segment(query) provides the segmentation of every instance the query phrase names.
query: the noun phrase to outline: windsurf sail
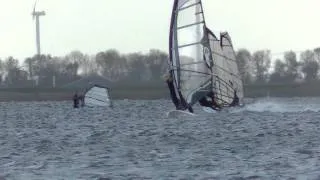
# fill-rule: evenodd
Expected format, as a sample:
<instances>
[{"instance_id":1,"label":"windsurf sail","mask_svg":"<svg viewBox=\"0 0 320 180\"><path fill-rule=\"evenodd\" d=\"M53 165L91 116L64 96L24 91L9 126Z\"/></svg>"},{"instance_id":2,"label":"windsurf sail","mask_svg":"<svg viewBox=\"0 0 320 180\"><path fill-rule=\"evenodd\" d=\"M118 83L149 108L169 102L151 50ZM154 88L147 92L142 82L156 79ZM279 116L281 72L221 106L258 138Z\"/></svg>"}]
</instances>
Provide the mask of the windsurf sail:
<instances>
[{"instance_id":1,"label":"windsurf sail","mask_svg":"<svg viewBox=\"0 0 320 180\"><path fill-rule=\"evenodd\" d=\"M170 27L169 48L169 60L170 72L173 79L174 89L176 96L185 108L189 107L198 102L198 100L207 95L212 89L213 78L212 73L212 66L213 64L211 48L204 16L201 0L175 0L174 2Z\"/></svg>"},{"instance_id":2,"label":"windsurf sail","mask_svg":"<svg viewBox=\"0 0 320 180\"><path fill-rule=\"evenodd\" d=\"M243 98L243 86L241 78L239 74L238 67L236 61L236 56L233 47L231 39L228 33L224 32L220 33L220 40L210 31L210 45L212 49L213 54L213 58L214 64L212 70L215 74L215 80L213 84L213 90L215 93L216 102L223 106L229 106L233 102L235 93L235 91L241 104Z\"/></svg>"},{"instance_id":3,"label":"windsurf sail","mask_svg":"<svg viewBox=\"0 0 320 180\"><path fill-rule=\"evenodd\" d=\"M84 99L86 107L87 106L93 107L96 106L112 106L108 88L103 86L95 85L94 85L88 89L85 93Z\"/></svg>"},{"instance_id":4,"label":"windsurf sail","mask_svg":"<svg viewBox=\"0 0 320 180\"><path fill-rule=\"evenodd\" d=\"M202 4L202 0L175 0L172 13L170 29L169 46L169 63L171 76L173 79L174 93L176 97L172 98L174 102L178 99L185 109L195 104L202 98L207 97L210 92L214 92L214 98L216 106L229 106L233 104L238 97L241 105L243 97L243 87L237 66L235 53L231 39L227 32L221 32L219 40L210 29L206 25Z\"/></svg>"},{"instance_id":5,"label":"windsurf sail","mask_svg":"<svg viewBox=\"0 0 320 180\"><path fill-rule=\"evenodd\" d=\"M227 79L230 84L232 90L237 92L237 96L239 97L241 103L242 101L244 96L242 79L241 78L236 60L236 53L235 53L231 39L231 38L228 33L229 32L221 32L220 35L221 46L223 51L225 62L224 66L226 67L228 74L228 78L230 79ZM233 93L232 96L233 98Z\"/></svg>"}]
</instances>

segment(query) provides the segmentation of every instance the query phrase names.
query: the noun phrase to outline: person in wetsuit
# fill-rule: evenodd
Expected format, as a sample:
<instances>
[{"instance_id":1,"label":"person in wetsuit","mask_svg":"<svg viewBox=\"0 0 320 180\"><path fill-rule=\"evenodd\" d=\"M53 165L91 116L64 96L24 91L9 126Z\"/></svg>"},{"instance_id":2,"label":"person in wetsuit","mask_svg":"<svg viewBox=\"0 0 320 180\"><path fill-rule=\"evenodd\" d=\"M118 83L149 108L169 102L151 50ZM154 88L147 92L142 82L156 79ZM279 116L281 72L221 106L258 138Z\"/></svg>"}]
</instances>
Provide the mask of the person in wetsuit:
<instances>
[{"instance_id":1,"label":"person in wetsuit","mask_svg":"<svg viewBox=\"0 0 320 180\"><path fill-rule=\"evenodd\" d=\"M76 92L73 97L73 107L75 108L79 108L79 97L77 92Z\"/></svg>"},{"instance_id":2,"label":"person in wetsuit","mask_svg":"<svg viewBox=\"0 0 320 180\"><path fill-rule=\"evenodd\" d=\"M177 95L174 88L173 79L171 74L169 73L165 75L166 82L168 86L170 93L171 98L177 110L184 110L188 109L189 111L189 112L193 113L193 111L192 107L188 105L184 102L181 102L177 97ZM181 94L179 94L180 96L181 98Z\"/></svg>"},{"instance_id":3,"label":"person in wetsuit","mask_svg":"<svg viewBox=\"0 0 320 180\"><path fill-rule=\"evenodd\" d=\"M215 100L214 93L212 92L210 92L206 95L208 96L205 96L199 100L199 104L202 106L209 107L213 109L218 111L222 109L221 108L216 102ZM208 97L212 99L211 100L207 100Z\"/></svg>"},{"instance_id":4,"label":"person in wetsuit","mask_svg":"<svg viewBox=\"0 0 320 180\"><path fill-rule=\"evenodd\" d=\"M234 98L230 105L230 107L238 106L239 104L239 97L237 95L237 91L234 91Z\"/></svg>"},{"instance_id":5,"label":"person in wetsuit","mask_svg":"<svg viewBox=\"0 0 320 180\"><path fill-rule=\"evenodd\" d=\"M211 99L211 104L212 102L213 107L220 110L222 107L216 102L214 92L212 91L208 93L208 95Z\"/></svg>"}]
</instances>

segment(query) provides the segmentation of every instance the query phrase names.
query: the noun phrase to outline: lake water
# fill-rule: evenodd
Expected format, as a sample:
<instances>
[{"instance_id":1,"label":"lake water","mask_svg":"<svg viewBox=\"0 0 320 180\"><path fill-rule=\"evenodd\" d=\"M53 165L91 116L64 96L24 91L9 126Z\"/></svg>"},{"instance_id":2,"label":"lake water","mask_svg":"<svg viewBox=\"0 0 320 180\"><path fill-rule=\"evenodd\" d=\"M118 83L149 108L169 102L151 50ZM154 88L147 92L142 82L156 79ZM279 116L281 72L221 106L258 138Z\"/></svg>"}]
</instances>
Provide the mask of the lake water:
<instances>
[{"instance_id":1,"label":"lake water","mask_svg":"<svg viewBox=\"0 0 320 180\"><path fill-rule=\"evenodd\" d=\"M199 107L195 108L196 117L167 118L166 113L174 107L170 100L141 101L125 100L114 101L114 109L102 108L93 108L73 109L71 102L20 102L0 103L0 176L8 180L78 179L83 180L92 179L96 180L111 179L232 179L320 179L320 98L272 98L253 100L243 108L215 114L206 114Z\"/></svg>"}]
</instances>

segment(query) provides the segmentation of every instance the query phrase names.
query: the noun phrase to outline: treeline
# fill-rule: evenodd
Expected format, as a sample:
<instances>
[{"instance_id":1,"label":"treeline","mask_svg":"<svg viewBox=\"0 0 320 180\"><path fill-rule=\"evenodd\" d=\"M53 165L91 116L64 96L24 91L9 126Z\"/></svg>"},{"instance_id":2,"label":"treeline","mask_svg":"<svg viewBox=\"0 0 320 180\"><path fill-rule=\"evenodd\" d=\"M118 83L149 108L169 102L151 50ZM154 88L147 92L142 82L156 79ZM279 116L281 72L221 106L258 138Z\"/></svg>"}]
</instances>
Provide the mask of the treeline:
<instances>
[{"instance_id":1,"label":"treeline","mask_svg":"<svg viewBox=\"0 0 320 180\"><path fill-rule=\"evenodd\" d=\"M112 49L89 56L79 51L74 51L62 57L57 57L49 55L37 55L25 59L22 66L19 65L19 61L13 57L9 57L3 60L0 59L0 82L2 87L26 87L35 86L34 79L38 79L38 87L52 87L53 77L55 77L55 82L57 87L67 84L86 76L99 75L104 77L114 82L125 83L152 82L153 84L162 81L161 76L167 71L167 64L168 54L159 50L153 49L146 53L136 53L122 54L116 50ZM301 53L299 58L294 51L285 52L282 59L277 59L272 67L271 60L272 55L270 50L260 50L252 53L245 49L241 49L236 52L237 61L240 73L244 84L287 84L306 81L316 81L319 79L320 47L313 50L307 50Z\"/></svg>"},{"instance_id":2,"label":"treeline","mask_svg":"<svg viewBox=\"0 0 320 180\"><path fill-rule=\"evenodd\" d=\"M129 82L131 83L143 81L160 81L162 74L166 72L168 55L164 52L153 49L145 54L137 52L138 53L120 54L117 50L111 49L92 56L86 55L79 51L74 51L63 57L54 57L50 55L33 56L25 59L22 66L19 65L19 61L13 57L9 57L4 60L0 60L0 78L2 87L26 87L35 86L35 79L38 79L38 87L52 87L53 83L53 77L55 77L55 83L57 87L67 84L86 76L98 75L106 78L114 82Z\"/></svg>"},{"instance_id":3,"label":"treeline","mask_svg":"<svg viewBox=\"0 0 320 180\"><path fill-rule=\"evenodd\" d=\"M252 54L246 49L240 49L236 54L239 70L243 80L244 84L289 84L301 82L307 82L320 80L319 79L320 48L316 48L313 50L306 50L300 53L300 57L297 57L296 52L290 51L284 52L282 59L276 59L272 68L271 63L271 55L272 55L270 50L263 50L257 51Z\"/></svg>"}]
</instances>

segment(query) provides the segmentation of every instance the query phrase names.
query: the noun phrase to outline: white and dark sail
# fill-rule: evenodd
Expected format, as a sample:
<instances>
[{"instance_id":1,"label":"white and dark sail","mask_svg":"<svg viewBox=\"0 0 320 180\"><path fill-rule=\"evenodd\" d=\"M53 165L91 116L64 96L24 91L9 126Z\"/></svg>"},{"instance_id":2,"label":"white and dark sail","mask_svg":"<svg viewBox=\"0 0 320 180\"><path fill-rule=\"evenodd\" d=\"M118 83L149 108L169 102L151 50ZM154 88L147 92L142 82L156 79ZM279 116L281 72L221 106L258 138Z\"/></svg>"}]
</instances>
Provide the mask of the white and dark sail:
<instances>
[{"instance_id":1,"label":"white and dark sail","mask_svg":"<svg viewBox=\"0 0 320 180\"><path fill-rule=\"evenodd\" d=\"M201 0L175 0L172 15L170 30L169 48L170 56L169 60L170 70L173 80L176 97L181 101L184 106L191 106L199 101L198 100L207 95L212 89L213 76L212 75L212 64L213 66L212 54L205 21L203 11Z\"/></svg>"},{"instance_id":2,"label":"white and dark sail","mask_svg":"<svg viewBox=\"0 0 320 180\"><path fill-rule=\"evenodd\" d=\"M111 101L109 93L108 87L101 86L97 85L94 85L88 89L85 93L84 98L85 105L91 107L101 106L105 107L112 106Z\"/></svg>"},{"instance_id":3,"label":"white and dark sail","mask_svg":"<svg viewBox=\"0 0 320 180\"><path fill-rule=\"evenodd\" d=\"M224 66L228 73L227 77L229 78L227 79L230 85L232 90L237 92L237 96L238 96L241 102L244 96L242 79L239 72L238 67L236 60L236 54L234 50L230 35L229 36L228 32L222 32L221 34L220 32L220 37L221 45L224 56L225 62ZM232 96L233 98L233 93Z\"/></svg>"},{"instance_id":4,"label":"white and dark sail","mask_svg":"<svg viewBox=\"0 0 320 180\"><path fill-rule=\"evenodd\" d=\"M208 96L208 92L213 92L217 104L221 106L230 106L235 99L235 93L241 102L243 98L243 87L236 62L236 58L231 39L228 33L224 32L220 34L220 39L217 38L211 30L207 28L205 21L203 9L201 0L175 0L172 14L170 30L169 48L170 56L169 60L170 72L173 79L174 89L176 97L185 107L189 107L195 104L202 98Z\"/></svg>"},{"instance_id":5,"label":"white and dark sail","mask_svg":"<svg viewBox=\"0 0 320 180\"><path fill-rule=\"evenodd\" d=\"M212 70L215 75L215 79L213 85L213 90L215 93L215 98L217 103L223 106L229 106L232 102L236 93L241 102L243 98L243 87L241 78L239 74L238 67L236 62L236 58L231 39L227 32L220 33L220 40L210 31L209 35L211 50L212 48L214 65L213 64Z\"/></svg>"}]
</instances>

